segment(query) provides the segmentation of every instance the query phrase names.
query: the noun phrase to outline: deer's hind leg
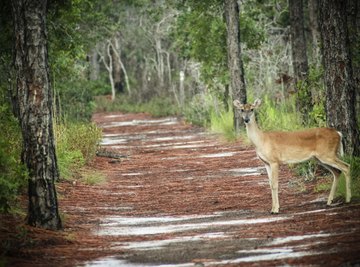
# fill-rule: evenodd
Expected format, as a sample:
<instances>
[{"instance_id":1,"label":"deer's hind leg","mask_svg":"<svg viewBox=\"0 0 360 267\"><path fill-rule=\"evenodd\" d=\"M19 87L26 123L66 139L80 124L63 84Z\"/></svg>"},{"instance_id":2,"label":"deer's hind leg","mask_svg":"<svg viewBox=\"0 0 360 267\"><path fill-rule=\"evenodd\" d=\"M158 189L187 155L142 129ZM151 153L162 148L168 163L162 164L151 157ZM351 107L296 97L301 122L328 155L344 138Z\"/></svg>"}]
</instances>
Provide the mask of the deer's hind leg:
<instances>
[{"instance_id":1,"label":"deer's hind leg","mask_svg":"<svg viewBox=\"0 0 360 267\"><path fill-rule=\"evenodd\" d=\"M331 205L332 202L338 185L340 173L343 172L345 177L346 185L346 203L350 202L351 198L350 176L350 174L349 165L341 160L337 158L333 159L329 158L321 158L317 157L317 158L322 164L325 168L326 168L333 174L334 178L328 200L327 205Z\"/></svg>"}]
</instances>

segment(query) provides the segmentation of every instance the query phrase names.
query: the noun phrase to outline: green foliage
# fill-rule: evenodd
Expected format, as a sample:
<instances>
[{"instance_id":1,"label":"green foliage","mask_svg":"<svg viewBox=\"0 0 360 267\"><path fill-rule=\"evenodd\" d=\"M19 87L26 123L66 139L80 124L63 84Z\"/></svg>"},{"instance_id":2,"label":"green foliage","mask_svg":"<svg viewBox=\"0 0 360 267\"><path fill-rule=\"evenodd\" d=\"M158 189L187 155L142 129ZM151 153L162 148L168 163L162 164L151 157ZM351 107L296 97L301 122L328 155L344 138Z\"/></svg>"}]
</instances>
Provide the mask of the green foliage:
<instances>
[{"instance_id":1,"label":"green foliage","mask_svg":"<svg viewBox=\"0 0 360 267\"><path fill-rule=\"evenodd\" d=\"M69 121L89 121L95 109L95 104L94 97L95 89L100 87L105 88L108 88L99 81L90 81L83 79L77 80L69 79L69 81L65 82L60 86L58 86L58 90L56 96L56 106L58 110L57 114L62 118L64 118Z\"/></svg>"},{"instance_id":2,"label":"green foliage","mask_svg":"<svg viewBox=\"0 0 360 267\"><path fill-rule=\"evenodd\" d=\"M26 185L27 177L27 172L25 167L21 162L20 158L21 150L21 143L22 141L17 120L13 117L7 104L0 104L0 128L2 129L0 132L0 211L1 213L9 211L12 203L15 199L21 188Z\"/></svg>"},{"instance_id":3,"label":"green foliage","mask_svg":"<svg viewBox=\"0 0 360 267\"><path fill-rule=\"evenodd\" d=\"M217 133L219 133L228 141L235 141L237 137L236 133L234 129L234 116L233 111L231 108L228 112L223 110L218 113L214 111L211 112L211 119L210 117L211 123L211 130Z\"/></svg>"},{"instance_id":4,"label":"green foliage","mask_svg":"<svg viewBox=\"0 0 360 267\"><path fill-rule=\"evenodd\" d=\"M310 65L308 77L308 81L307 85L311 88L312 92L313 104L313 109L309 114L311 126L320 127L326 127L325 99L325 90L323 80L323 70L321 67L311 66Z\"/></svg>"},{"instance_id":5,"label":"green foliage","mask_svg":"<svg viewBox=\"0 0 360 267\"><path fill-rule=\"evenodd\" d=\"M218 83L225 85L229 83L229 77L227 63L226 24L223 15L223 2L216 0L203 2L199 1L193 1L187 0L180 9L182 11L177 18L176 25L173 35L175 40L175 46L185 58L189 58L201 63L201 78L210 89L216 89ZM241 9L240 20L240 29L241 41L245 46L253 49L258 47L264 41L265 35L264 30L256 20L256 16L250 15L260 11L255 11L256 5L247 4L242 6L247 6L247 13Z\"/></svg>"},{"instance_id":6,"label":"green foliage","mask_svg":"<svg viewBox=\"0 0 360 267\"><path fill-rule=\"evenodd\" d=\"M298 176L304 177L304 181L312 181L316 178L315 174L317 170L318 166L318 162L314 159L312 159L295 165L297 166L294 169L295 171Z\"/></svg>"},{"instance_id":7,"label":"green foliage","mask_svg":"<svg viewBox=\"0 0 360 267\"><path fill-rule=\"evenodd\" d=\"M301 119L299 115L296 111L295 99L287 99L289 100L280 104L276 104L267 97L262 98L262 103L258 111L258 123L262 130L296 130L304 128L301 123Z\"/></svg>"},{"instance_id":8,"label":"green foliage","mask_svg":"<svg viewBox=\"0 0 360 267\"><path fill-rule=\"evenodd\" d=\"M200 9L194 9L180 14L177 19L176 29L174 33L176 42L176 46L184 57L193 59L202 63L202 69L201 73L202 77L207 83L211 83L215 77L220 80L228 78L227 67L226 44L226 26L221 15L212 9L207 9L207 11Z\"/></svg>"},{"instance_id":9,"label":"green foliage","mask_svg":"<svg viewBox=\"0 0 360 267\"><path fill-rule=\"evenodd\" d=\"M55 126L57 156L61 179L69 180L73 179L79 174L79 170L86 164L91 162L91 160L95 157L98 144L101 138L101 130L91 123L69 123Z\"/></svg>"},{"instance_id":10,"label":"green foliage","mask_svg":"<svg viewBox=\"0 0 360 267\"><path fill-rule=\"evenodd\" d=\"M140 112L145 112L157 117L176 115L180 112L178 105L174 101L174 100L167 96L162 97L158 96L153 97L145 102L140 101L136 100L132 97L127 95L123 95L111 101L105 97L96 97L96 109L99 113L99 111L108 111L106 112L114 111L129 112L133 113Z\"/></svg>"},{"instance_id":11,"label":"green foliage","mask_svg":"<svg viewBox=\"0 0 360 267\"><path fill-rule=\"evenodd\" d=\"M187 121L195 125L203 126L207 126L210 124L211 118L211 113L213 108L212 106L212 102L211 97L209 94L208 96L201 94L196 94L192 99L186 107L184 111L184 116L186 120Z\"/></svg>"},{"instance_id":12,"label":"green foliage","mask_svg":"<svg viewBox=\"0 0 360 267\"><path fill-rule=\"evenodd\" d=\"M82 177L83 176L81 180L84 183L90 185L94 185L104 183L106 179L104 175L99 172L95 171L87 171L83 173L82 172Z\"/></svg>"}]
</instances>

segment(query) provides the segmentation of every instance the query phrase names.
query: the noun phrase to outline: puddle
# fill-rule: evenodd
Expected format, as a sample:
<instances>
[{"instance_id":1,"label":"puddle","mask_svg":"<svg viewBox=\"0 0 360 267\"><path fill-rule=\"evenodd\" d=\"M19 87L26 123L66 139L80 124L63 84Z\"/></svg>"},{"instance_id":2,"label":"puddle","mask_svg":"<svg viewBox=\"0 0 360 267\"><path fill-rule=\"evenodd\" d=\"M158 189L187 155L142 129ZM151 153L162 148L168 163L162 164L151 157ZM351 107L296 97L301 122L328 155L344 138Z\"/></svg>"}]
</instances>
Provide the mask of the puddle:
<instances>
[{"instance_id":1,"label":"puddle","mask_svg":"<svg viewBox=\"0 0 360 267\"><path fill-rule=\"evenodd\" d=\"M159 137L150 139L149 141L160 142L166 141L181 140L186 140L198 138L200 137L196 135L185 135L181 136L181 135L179 136L173 136ZM201 142L204 142L204 140L201 140Z\"/></svg>"},{"instance_id":2,"label":"puddle","mask_svg":"<svg viewBox=\"0 0 360 267\"><path fill-rule=\"evenodd\" d=\"M323 233L323 234L303 235L295 236L291 236L280 238L276 238L269 244L272 245L281 245L292 242L297 241L301 241L307 239L319 238L323 238L331 236L331 234L327 234Z\"/></svg>"},{"instance_id":3,"label":"puddle","mask_svg":"<svg viewBox=\"0 0 360 267\"><path fill-rule=\"evenodd\" d=\"M98 235L125 236L132 236L153 235L193 231L200 230L204 230L212 228L231 226L238 226L245 225L269 223L288 219L288 217L274 217L251 219L230 220L190 223L177 223L186 220L187 222L190 218L162 217L145 218L127 217L119 217L117 218L109 218L106 223L101 223L99 229L97 232ZM174 224L165 224L170 222L178 222Z\"/></svg>"},{"instance_id":4,"label":"puddle","mask_svg":"<svg viewBox=\"0 0 360 267\"><path fill-rule=\"evenodd\" d=\"M128 115L126 114L113 114L104 116L106 118L118 118L125 117Z\"/></svg>"},{"instance_id":5,"label":"puddle","mask_svg":"<svg viewBox=\"0 0 360 267\"><path fill-rule=\"evenodd\" d=\"M224 157L229 157L233 156L239 152L225 152L223 153L208 154L197 156L200 158L209 158Z\"/></svg>"},{"instance_id":6,"label":"puddle","mask_svg":"<svg viewBox=\"0 0 360 267\"><path fill-rule=\"evenodd\" d=\"M134 176L143 175L143 173L138 172L135 172L131 173L126 173L120 174L123 176Z\"/></svg>"},{"instance_id":7,"label":"puddle","mask_svg":"<svg viewBox=\"0 0 360 267\"><path fill-rule=\"evenodd\" d=\"M159 125L173 125L178 123L178 122L177 118L173 118L172 117L163 119L147 120L137 120L127 121L115 122L111 122L108 124L103 125L102 128L122 127L127 126L142 126L158 124Z\"/></svg>"},{"instance_id":8,"label":"puddle","mask_svg":"<svg viewBox=\"0 0 360 267\"><path fill-rule=\"evenodd\" d=\"M267 254L261 255L248 256L232 260L227 260L206 264L203 266L210 266L224 264L222 265L229 264L233 264L254 262L269 261L289 259L298 258L308 256L320 255L322 254L331 253L331 251L324 252L308 251L295 252L291 249L278 249L269 249L261 250L263 249L258 249L251 251L252 250L237 251L240 253L260 253L260 254L265 252Z\"/></svg>"},{"instance_id":9,"label":"puddle","mask_svg":"<svg viewBox=\"0 0 360 267\"><path fill-rule=\"evenodd\" d=\"M246 168L239 168L227 170L225 171L230 172L237 176L251 176L260 175L267 171L265 169L264 167L250 167Z\"/></svg>"},{"instance_id":10,"label":"puddle","mask_svg":"<svg viewBox=\"0 0 360 267\"><path fill-rule=\"evenodd\" d=\"M139 267L192 267L197 266L192 263L172 264L155 264L157 265L142 263L134 263L114 257L108 257L100 259L90 262L87 263L83 266L88 267Z\"/></svg>"},{"instance_id":11,"label":"puddle","mask_svg":"<svg viewBox=\"0 0 360 267\"><path fill-rule=\"evenodd\" d=\"M100 145L114 145L127 143L128 140L126 139L119 139L107 138L103 138L101 142L100 141Z\"/></svg>"},{"instance_id":12,"label":"puddle","mask_svg":"<svg viewBox=\"0 0 360 267\"><path fill-rule=\"evenodd\" d=\"M181 147L188 146L195 146L191 144L195 144L196 147L203 146L204 141L192 141L188 142L182 142L168 143L152 144L141 146L144 148L154 148L159 147L168 149L172 149L177 147L177 146ZM199 144L201 145L196 145Z\"/></svg>"},{"instance_id":13,"label":"puddle","mask_svg":"<svg viewBox=\"0 0 360 267\"><path fill-rule=\"evenodd\" d=\"M120 217L122 216L116 217L110 217L106 219L104 224L108 226L111 225L137 225L150 224L165 223L169 223L183 221L187 221L197 219L215 218L220 216L222 215L191 215L189 216L174 216L152 217Z\"/></svg>"},{"instance_id":14,"label":"puddle","mask_svg":"<svg viewBox=\"0 0 360 267\"><path fill-rule=\"evenodd\" d=\"M116 247L116 249L123 248L121 249L142 250L158 250L162 248L171 244L177 243L192 242L204 240L218 239L223 238L228 238L229 236L224 234L223 232L220 232L216 233L207 233L198 235L190 236L176 237L171 239L159 240L148 241L132 242L120 243L118 247Z\"/></svg>"}]
</instances>

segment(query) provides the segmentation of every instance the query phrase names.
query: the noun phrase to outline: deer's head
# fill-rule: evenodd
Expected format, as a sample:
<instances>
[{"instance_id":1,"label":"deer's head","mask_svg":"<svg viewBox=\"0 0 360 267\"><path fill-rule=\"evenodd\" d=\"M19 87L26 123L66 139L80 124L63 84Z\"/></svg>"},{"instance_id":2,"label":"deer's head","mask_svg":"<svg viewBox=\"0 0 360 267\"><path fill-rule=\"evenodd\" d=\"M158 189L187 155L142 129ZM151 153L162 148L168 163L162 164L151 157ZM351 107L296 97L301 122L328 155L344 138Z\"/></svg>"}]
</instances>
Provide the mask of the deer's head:
<instances>
[{"instance_id":1,"label":"deer's head","mask_svg":"<svg viewBox=\"0 0 360 267\"><path fill-rule=\"evenodd\" d=\"M256 99L253 104L241 104L239 100L234 100L233 105L239 110L240 110L241 115L245 123L249 123L251 121L255 119L254 110L258 108L261 104L261 100L260 99Z\"/></svg>"}]
</instances>

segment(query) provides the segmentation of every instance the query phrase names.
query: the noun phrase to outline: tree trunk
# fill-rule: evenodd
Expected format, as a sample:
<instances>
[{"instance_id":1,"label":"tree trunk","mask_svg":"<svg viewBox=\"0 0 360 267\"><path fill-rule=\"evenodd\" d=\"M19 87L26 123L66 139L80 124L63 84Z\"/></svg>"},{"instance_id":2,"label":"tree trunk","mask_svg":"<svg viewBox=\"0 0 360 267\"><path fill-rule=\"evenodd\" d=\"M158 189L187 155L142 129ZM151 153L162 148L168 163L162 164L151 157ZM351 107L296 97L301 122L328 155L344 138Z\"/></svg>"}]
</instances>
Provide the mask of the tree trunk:
<instances>
[{"instance_id":1,"label":"tree trunk","mask_svg":"<svg viewBox=\"0 0 360 267\"><path fill-rule=\"evenodd\" d=\"M355 89L350 55L349 42L346 17L347 17L346 4L346 0L319 0L319 20L322 42L322 49L324 69L324 76L326 88L326 112L328 125L337 129L343 134L345 143L345 152L350 155L360 155L359 132L357 126L355 110Z\"/></svg>"},{"instance_id":2,"label":"tree trunk","mask_svg":"<svg viewBox=\"0 0 360 267\"><path fill-rule=\"evenodd\" d=\"M122 74L120 62L120 54L119 54L117 49L119 49L117 43L118 45L118 41L115 39L118 37L113 37L113 38L111 41L111 54L113 66L112 72L115 89L118 93L123 93L124 91L122 78Z\"/></svg>"},{"instance_id":3,"label":"tree trunk","mask_svg":"<svg viewBox=\"0 0 360 267\"><path fill-rule=\"evenodd\" d=\"M228 62L228 66L230 73L230 83L232 95L233 99L238 99L242 103L247 103L246 89L243 66L241 58L240 33L239 22L239 12L240 8L237 0L225 0L225 16L227 28L227 44ZM240 128L244 127L242 121L239 110L235 109L234 112L234 124L236 132L239 132Z\"/></svg>"},{"instance_id":4,"label":"tree trunk","mask_svg":"<svg viewBox=\"0 0 360 267\"><path fill-rule=\"evenodd\" d=\"M33 226L49 229L61 229L61 221L58 212L58 208L56 192L54 183L58 176L57 160L55 152L52 116L52 91L50 87L47 48L46 17L46 0L31 1L17 0L12 1L14 25L14 64L16 75L16 99L19 111L19 119L21 126L23 141L22 159L29 171L29 200L28 223Z\"/></svg>"},{"instance_id":5,"label":"tree trunk","mask_svg":"<svg viewBox=\"0 0 360 267\"><path fill-rule=\"evenodd\" d=\"M98 55L97 50L97 48L93 48L90 53L89 57L90 65L90 74L89 76L90 80L94 81L99 79L100 73L100 67ZM96 47L98 46L97 44Z\"/></svg>"},{"instance_id":6,"label":"tree trunk","mask_svg":"<svg viewBox=\"0 0 360 267\"><path fill-rule=\"evenodd\" d=\"M312 57L311 63L315 65L317 68L321 64L321 60L320 45L319 46L320 41L320 37L318 19L317 20L318 14L317 16L318 8L318 0L308 0L309 20L309 26L311 34L312 52L311 59Z\"/></svg>"},{"instance_id":7,"label":"tree trunk","mask_svg":"<svg viewBox=\"0 0 360 267\"><path fill-rule=\"evenodd\" d=\"M302 0L289 0L290 26L291 37L292 55L292 60L294 72L294 78L295 86L297 94L297 110L301 113L302 117L304 123L308 122L308 115L312 108L312 100L310 87L307 83L308 67L307 54L306 52L307 48L304 29L304 24L303 7Z\"/></svg>"},{"instance_id":8,"label":"tree trunk","mask_svg":"<svg viewBox=\"0 0 360 267\"><path fill-rule=\"evenodd\" d=\"M354 79L355 83L356 105L356 110L357 110L356 114L360 114L360 4L358 0L348 0L347 2L348 18L348 26L350 42L350 47L352 66Z\"/></svg>"}]
</instances>

